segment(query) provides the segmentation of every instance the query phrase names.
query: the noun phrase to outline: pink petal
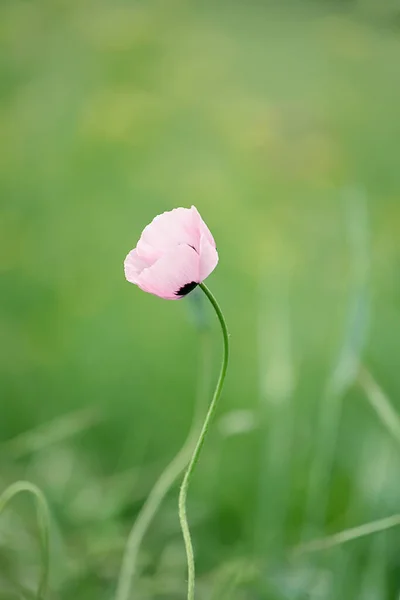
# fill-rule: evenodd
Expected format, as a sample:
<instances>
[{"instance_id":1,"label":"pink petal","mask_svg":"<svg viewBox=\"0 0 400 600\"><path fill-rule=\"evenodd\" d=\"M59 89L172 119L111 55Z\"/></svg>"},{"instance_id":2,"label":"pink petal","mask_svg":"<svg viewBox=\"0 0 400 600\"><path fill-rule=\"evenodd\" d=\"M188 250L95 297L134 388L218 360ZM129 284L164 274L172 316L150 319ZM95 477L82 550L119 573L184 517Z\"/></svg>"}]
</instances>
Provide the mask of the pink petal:
<instances>
[{"instance_id":1,"label":"pink petal","mask_svg":"<svg viewBox=\"0 0 400 600\"><path fill-rule=\"evenodd\" d=\"M198 228L200 233L200 238L202 235L206 237L210 244L215 248L216 244L214 239L209 229L203 220L200 214L195 206L192 206L191 209L194 215L197 222L196 224Z\"/></svg>"},{"instance_id":2,"label":"pink petal","mask_svg":"<svg viewBox=\"0 0 400 600\"><path fill-rule=\"evenodd\" d=\"M137 279L136 284L143 290L165 299L175 300L184 297L177 292L189 284L200 282L200 258L197 252L190 246L186 244L181 244L164 253L162 257L150 267L143 270Z\"/></svg>"},{"instance_id":3,"label":"pink petal","mask_svg":"<svg viewBox=\"0 0 400 600\"><path fill-rule=\"evenodd\" d=\"M219 260L218 253L215 247L210 241L208 236L202 234L200 242L200 280L201 282L207 278L217 265Z\"/></svg>"},{"instance_id":4,"label":"pink petal","mask_svg":"<svg viewBox=\"0 0 400 600\"><path fill-rule=\"evenodd\" d=\"M191 291L196 285L204 280L214 269L219 261L213 236L196 209L193 205L190 209L178 208L157 216L144 230L136 248L129 253L125 260L124 267L127 280L137 285L146 291L166 299L179 299Z\"/></svg>"},{"instance_id":5,"label":"pink petal","mask_svg":"<svg viewBox=\"0 0 400 600\"><path fill-rule=\"evenodd\" d=\"M192 209L180 208L156 216L153 220L144 230L140 239L137 245L137 250L140 256L148 256L160 258L164 252L180 244L186 244L193 247L198 251L200 238L200 226L196 214Z\"/></svg>"},{"instance_id":6,"label":"pink petal","mask_svg":"<svg viewBox=\"0 0 400 600\"><path fill-rule=\"evenodd\" d=\"M132 283L137 284L140 273L146 268L150 266L148 261L139 256L136 249L133 249L127 256L124 262L124 268L125 276L128 281Z\"/></svg>"}]
</instances>

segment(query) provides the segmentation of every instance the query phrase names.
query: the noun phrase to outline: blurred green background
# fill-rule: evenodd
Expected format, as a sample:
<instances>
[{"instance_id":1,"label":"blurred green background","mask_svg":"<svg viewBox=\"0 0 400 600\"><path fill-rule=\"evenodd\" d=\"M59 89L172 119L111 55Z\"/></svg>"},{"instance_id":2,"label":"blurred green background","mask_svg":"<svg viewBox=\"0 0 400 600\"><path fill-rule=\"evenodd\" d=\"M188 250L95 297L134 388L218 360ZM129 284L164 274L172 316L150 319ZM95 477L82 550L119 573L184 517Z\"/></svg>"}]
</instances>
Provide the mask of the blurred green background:
<instances>
[{"instance_id":1,"label":"blurred green background","mask_svg":"<svg viewBox=\"0 0 400 600\"><path fill-rule=\"evenodd\" d=\"M213 381L218 373L221 341L214 315L196 297L170 303L144 293L124 280L122 262L145 226L157 213L195 203L216 238L221 261L208 282L223 307L231 334L232 357L225 392L190 491L188 508L197 558L199 600L399 599L400 589L400 535L394 530L291 560L289 550L295 544L400 512L399 460L400 252L400 7L395 1L220 1L2 0L0 7L1 362L0 491L16 479L30 479L44 490L52 512L51 599L112 599L127 532L160 473L181 446L190 427L201 373L201 336L209 335ZM144 540L133 599L176 600L185 598L186 565L177 512L177 485L173 487ZM0 518L0 599L32 598L39 562L35 515L29 498L20 498Z\"/></svg>"}]
</instances>

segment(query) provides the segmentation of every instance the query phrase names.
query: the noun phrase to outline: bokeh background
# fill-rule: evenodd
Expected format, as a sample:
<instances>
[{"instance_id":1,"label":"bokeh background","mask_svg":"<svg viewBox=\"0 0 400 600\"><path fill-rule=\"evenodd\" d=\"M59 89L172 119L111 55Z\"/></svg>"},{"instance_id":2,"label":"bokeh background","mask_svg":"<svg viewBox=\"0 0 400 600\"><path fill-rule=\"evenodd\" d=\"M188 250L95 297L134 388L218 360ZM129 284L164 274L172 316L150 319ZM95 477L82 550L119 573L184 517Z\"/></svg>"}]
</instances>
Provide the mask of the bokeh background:
<instances>
[{"instance_id":1,"label":"bokeh background","mask_svg":"<svg viewBox=\"0 0 400 600\"><path fill-rule=\"evenodd\" d=\"M190 490L188 509L197 556L199 600L399 599L400 589L400 538L395 529L319 552L290 554L297 544L400 512L399 460L400 252L400 7L396 1L220 1L2 0L0 7L1 362L0 491L17 479L29 479L44 489L52 514L51 599L112 599L124 546L130 528L159 474L181 447L190 428L202 382L216 380L222 344L214 315L196 293L181 302L167 302L143 293L125 281L121 263L147 223L159 212L195 203L217 240L221 263L208 281L224 310L231 334L232 358L224 395ZM168 495L143 541L133 597L138 600L185 599L186 560L177 518L177 483ZM30 498L18 498L0 518L0 599L31 598L37 581L39 561L36 519Z\"/></svg>"}]
</instances>

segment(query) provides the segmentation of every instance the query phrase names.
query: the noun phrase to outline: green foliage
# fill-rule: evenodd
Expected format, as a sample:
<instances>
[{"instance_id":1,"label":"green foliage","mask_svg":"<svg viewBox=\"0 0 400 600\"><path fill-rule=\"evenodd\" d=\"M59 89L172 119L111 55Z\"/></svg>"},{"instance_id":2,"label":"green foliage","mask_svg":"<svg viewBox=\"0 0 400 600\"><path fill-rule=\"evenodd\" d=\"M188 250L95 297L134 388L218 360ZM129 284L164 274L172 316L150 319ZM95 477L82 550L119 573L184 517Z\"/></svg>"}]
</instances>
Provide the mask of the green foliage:
<instances>
[{"instance_id":1,"label":"green foliage","mask_svg":"<svg viewBox=\"0 0 400 600\"><path fill-rule=\"evenodd\" d=\"M399 446L358 375L359 359L397 415L400 411L398 371L399 337L400 98L398 17L391 2L374 7L372 2L241 2L4 0L0 7L0 195L0 317L1 347L0 492L18 478L33 481L45 492L53 518L51 590L54 598L92 600L112 599L127 533L160 473L186 439L195 405L200 323L212 327L216 378L220 340L211 315L187 301L167 303L141 292L124 281L121 262L153 215L176 206L196 204L216 238L221 262L208 282L223 307L231 334L231 368L215 425L196 471L188 507L197 559L198 600L392 599L399 595L398 568L399 533L394 530L292 561L287 552L293 545L400 512ZM185 555L179 527L176 489L167 497L145 539L139 559L138 600L185 599ZM7 511L0 523L0 600L30 596L38 582L37 530L31 506L21 500L19 510Z\"/></svg>"}]
</instances>

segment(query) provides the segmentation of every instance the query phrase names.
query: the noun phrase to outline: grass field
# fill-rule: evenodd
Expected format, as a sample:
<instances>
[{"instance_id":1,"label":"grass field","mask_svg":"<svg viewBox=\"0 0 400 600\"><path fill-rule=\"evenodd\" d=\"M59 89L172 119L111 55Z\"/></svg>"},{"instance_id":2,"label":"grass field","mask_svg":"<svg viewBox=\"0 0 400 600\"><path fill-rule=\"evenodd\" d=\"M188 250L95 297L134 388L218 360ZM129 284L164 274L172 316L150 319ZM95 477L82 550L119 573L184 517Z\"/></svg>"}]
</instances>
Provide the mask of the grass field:
<instances>
[{"instance_id":1,"label":"grass field","mask_svg":"<svg viewBox=\"0 0 400 600\"><path fill-rule=\"evenodd\" d=\"M400 596L400 527L317 551L291 552L297 545L400 512L400 363L400 31L395 2L218 1L4 0L0 4L0 149L1 231L0 492L17 479L30 480L44 490L52 518L50 600L112 600L128 532L159 475L185 441L199 397L210 396L219 368L221 340L214 315L197 292L181 302L166 302L144 293L124 280L122 263L146 224L159 213L177 206L196 205L216 238L221 262L207 282L223 307L231 335L231 362L224 394L189 492L188 510L196 552L198 600L398 600ZM143 540L131 600L182 600L186 598L186 561L177 512L178 481L164 500ZM0 600L33 598L40 567L36 518L30 497L16 498L0 518Z\"/></svg>"}]
</instances>

